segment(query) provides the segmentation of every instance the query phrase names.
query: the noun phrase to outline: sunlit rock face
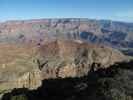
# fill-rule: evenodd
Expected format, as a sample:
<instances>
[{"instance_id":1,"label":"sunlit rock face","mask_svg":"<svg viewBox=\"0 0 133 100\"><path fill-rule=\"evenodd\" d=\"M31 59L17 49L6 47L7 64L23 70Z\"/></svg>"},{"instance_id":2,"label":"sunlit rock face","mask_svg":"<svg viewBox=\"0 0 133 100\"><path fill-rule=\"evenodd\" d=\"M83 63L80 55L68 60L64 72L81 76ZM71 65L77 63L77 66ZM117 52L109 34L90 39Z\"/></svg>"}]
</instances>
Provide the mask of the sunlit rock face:
<instances>
[{"instance_id":1,"label":"sunlit rock face","mask_svg":"<svg viewBox=\"0 0 133 100\"><path fill-rule=\"evenodd\" d=\"M38 65L33 62L34 54L34 47L30 46L22 45L6 44L8 43L2 44L1 42L0 47L0 79L0 89L4 90L8 89L17 88L27 87L28 88L34 88L38 86L40 78L38 77L40 77L39 72L40 74L40 70L38 70L37 66ZM35 82L39 81L38 82L38 83Z\"/></svg>"},{"instance_id":2,"label":"sunlit rock face","mask_svg":"<svg viewBox=\"0 0 133 100\"><path fill-rule=\"evenodd\" d=\"M16 88L22 88L23 87L24 88L35 89L39 87L40 85L41 87L41 76L40 71L36 70L37 71L28 72L23 75L23 76L18 78L16 82L15 81L16 86L19 86Z\"/></svg>"},{"instance_id":3,"label":"sunlit rock face","mask_svg":"<svg viewBox=\"0 0 133 100\"><path fill-rule=\"evenodd\" d=\"M4 44L0 44L0 57L2 58L0 61L1 61L0 80L1 81L0 86L1 89L24 88L23 87L31 89L35 89L41 85L41 80L46 79L64 78L69 77L79 77L87 75L90 70L91 69L96 70L102 68L107 68L111 65L117 62L120 62L125 60L129 60L130 58L124 55L120 52L117 50L112 49L108 47L101 46L82 42L80 40L76 41L70 40L58 40L50 42L49 42L43 45L38 46L34 45L17 45L11 44L13 45Z\"/></svg>"},{"instance_id":4,"label":"sunlit rock face","mask_svg":"<svg viewBox=\"0 0 133 100\"><path fill-rule=\"evenodd\" d=\"M124 55L116 49L112 49L111 47L127 47L132 46L132 24L121 23L119 24L116 22L106 22L93 20L83 19L42 19L38 20L16 21L8 21L0 24L0 89L2 90L16 88L21 88L26 87L24 88L34 89L40 86L43 79L74 77L79 77L87 75L90 69L97 70L101 68L107 68L116 62L120 62L125 60L129 60L130 58ZM119 37L119 42L115 37Z\"/></svg>"},{"instance_id":5,"label":"sunlit rock face","mask_svg":"<svg viewBox=\"0 0 133 100\"><path fill-rule=\"evenodd\" d=\"M48 76L50 78L56 78L75 77L79 77L87 75L91 68L92 69L97 70L101 68L107 68L117 62L122 62L120 61L128 60L129 58L125 56L120 52L117 50L112 49L108 47L100 46L77 41L72 41L56 40L56 41L48 43L40 47L39 46L38 52L36 57L38 60L39 65L40 63L40 68L42 71L42 77L47 78L46 76Z\"/></svg>"}]
</instances>

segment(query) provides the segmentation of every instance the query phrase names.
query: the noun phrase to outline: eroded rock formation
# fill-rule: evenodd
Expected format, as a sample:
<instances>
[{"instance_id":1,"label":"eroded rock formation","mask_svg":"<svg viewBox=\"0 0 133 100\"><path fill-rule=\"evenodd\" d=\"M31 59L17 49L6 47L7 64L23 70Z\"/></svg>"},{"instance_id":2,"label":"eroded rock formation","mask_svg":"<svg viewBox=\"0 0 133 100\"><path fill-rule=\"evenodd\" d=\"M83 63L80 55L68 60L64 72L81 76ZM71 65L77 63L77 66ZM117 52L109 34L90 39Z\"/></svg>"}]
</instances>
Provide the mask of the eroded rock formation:
<instances>
[{"instance_id":1,"label":"eroded rock formation","mask_svg":"<svg viewBox=\"0 0 133 100\"><path fill-rule=\"evenodd\" d=\"M58 78L75 77L79 77L87 75L90 70L91 69L96 70L100 68L106 68L113 64L117 62L120 62L125 60L129 60L130 58L124 55L120 52L111 48L82 42L80 40L76 41L60 40L54 40L56 41L49 42L43 45L38 46L30 45L25 45L21 46L17 45L11 45L1 44L0 50L1 54L0 57L2 58L1 61L1 68L0 72L1 76L0 78L1 82L0 87L1 85L1 89L5 89L20 88L24 87L32 89L36 88L41 85L41 80L45 79Z\"/></svg>"},{"instance_id":2,"label":"eroded rock formation","mask_svg":"<svg viewBox=\"0 0 133 100\"><path fill-rule=\"evenodd\" d=\"M0 89L5 90L15 88L19 88L26 87L24 88L34 89L41 85L41 80L46 79L73 77L79 77L87 75L90 70L96 71L101 68L107 68L117 62L127 61L131 58L124 55L116 49L112 49L111 46L124 47L133 47L128 45L132 43L132 37L129 36L129 34L132 34L132 24L129 23L129 27L126 27L128 24L125 23L121 24L117 22L99 21L83 19L43 19L41 20L15 21L11 21L0 24ZM115 38L113 38L117 35L119 41ZM122 33L122 37L119 37ZM122 46L124 42L125 46ZM117 45L111 45L115 43ZM128 42L125 40L130 40ZM128 30L126 34L126 30ZM127 38L130 37L130 39Z\"/></svg>"},{"instance_id":3,"label":"eroded rock formation","mask_svg":"<svg viewBox=\"0 0 133 100\"><path fill-rule=\"evenodd\" d=\"M128 60L129 58L125 56L120 52L116 50L114 50L108 47L94 45L82 42L72 41L56 40L58 41L51 42L41 46L38 50L37 58L42 65L44 64L41 69L44 77L45 77L45 74L49 75L49 78L55 78L75 77L80 77L88 74L88 73L93 66L94 71L100 68L106 68L112 65L117 62L122 62L120 61Z\"/></svg>"}]
</instances>

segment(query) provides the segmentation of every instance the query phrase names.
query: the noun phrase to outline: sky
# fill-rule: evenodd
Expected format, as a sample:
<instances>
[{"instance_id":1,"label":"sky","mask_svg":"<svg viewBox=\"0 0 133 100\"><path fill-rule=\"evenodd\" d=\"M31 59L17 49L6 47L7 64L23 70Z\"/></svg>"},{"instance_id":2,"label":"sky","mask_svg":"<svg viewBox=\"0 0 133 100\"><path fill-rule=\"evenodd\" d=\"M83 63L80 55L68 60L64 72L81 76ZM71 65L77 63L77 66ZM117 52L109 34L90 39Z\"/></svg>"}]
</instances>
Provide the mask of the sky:
<instances>
[{"instance_id":1,"label":"sky","mask_svg":"<svg viewBox=\"0 0 133 100\"><path fill-rule=\"evenodd\" d=\"M133 22L133 0L0 0L0 21L13 20L35 19L46 18L81 18L100 19L107 19L117 21Z\"/></svg>"}]
</instances>

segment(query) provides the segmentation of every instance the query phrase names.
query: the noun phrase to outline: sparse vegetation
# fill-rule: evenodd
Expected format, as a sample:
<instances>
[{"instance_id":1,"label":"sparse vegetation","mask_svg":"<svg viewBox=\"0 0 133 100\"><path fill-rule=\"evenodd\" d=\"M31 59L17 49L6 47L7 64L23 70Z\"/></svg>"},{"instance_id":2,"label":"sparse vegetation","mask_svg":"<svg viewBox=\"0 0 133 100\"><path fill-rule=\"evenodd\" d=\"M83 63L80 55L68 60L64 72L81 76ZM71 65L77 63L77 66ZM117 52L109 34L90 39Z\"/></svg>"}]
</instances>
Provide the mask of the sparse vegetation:
<instances>
[{"instance_id":1,"label":"sparse vegetation","mask_svg":"<svg viewBox=\"0 0 133 100\"><path fill-rule=\"evenodd\" d=\"M28 100L26 96L23 94L15 96L11 96L11 100Z\"/></svg>"},{"instance_id":2,"label":"sparse vegetation","mask_svg":"<svg viewBox=\"0 0 133 100\"><path fill-rule=\"evenodd\" d=\"M97 71L93 71L89 73L88 72L88 76L79 78L74 78L56 79L52 79L44 80L42 86L35 90L19 89L14 90L10 93L4 95L2 100L46 100L133 100L133 71L132 64L133 62L128 62L130 63L122 63L114 65L107 69L100 69Z\"/></svg>"}]
</instances>

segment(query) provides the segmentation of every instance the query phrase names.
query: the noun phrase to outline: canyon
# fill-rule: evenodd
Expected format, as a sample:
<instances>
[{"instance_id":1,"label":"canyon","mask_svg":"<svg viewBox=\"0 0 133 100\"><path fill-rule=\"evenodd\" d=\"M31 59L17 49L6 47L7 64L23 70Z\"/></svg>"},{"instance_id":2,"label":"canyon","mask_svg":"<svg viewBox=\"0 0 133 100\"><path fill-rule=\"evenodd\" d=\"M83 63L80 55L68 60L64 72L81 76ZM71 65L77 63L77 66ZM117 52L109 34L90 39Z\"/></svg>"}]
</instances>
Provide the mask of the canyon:
<instances>
[{"instance_id":1,"label":"canyon","mask_svg":"<svg viewBox=\"0 0 133 100\"><path fill-rule=\"evenodd\" d=\"M107 71L111 66L115 66L117 70L117 64L122 63L127 63L133 60L132 54L133 42L133 23L113 22L114 21L104 20L78 19L79 18L71 19L65 19L37 19L33 20L13 21L7 21L0 24L0 84L0 91L10 91L16 88L26 88L32 91L33 90L37 89L43 85L43 81L48 80L62 80L68 78L80 78L88 76L89 73L93 73L97 72L102 69ZM130 63L130 67L133 65Z\"/></svg>"}]
</instances>

